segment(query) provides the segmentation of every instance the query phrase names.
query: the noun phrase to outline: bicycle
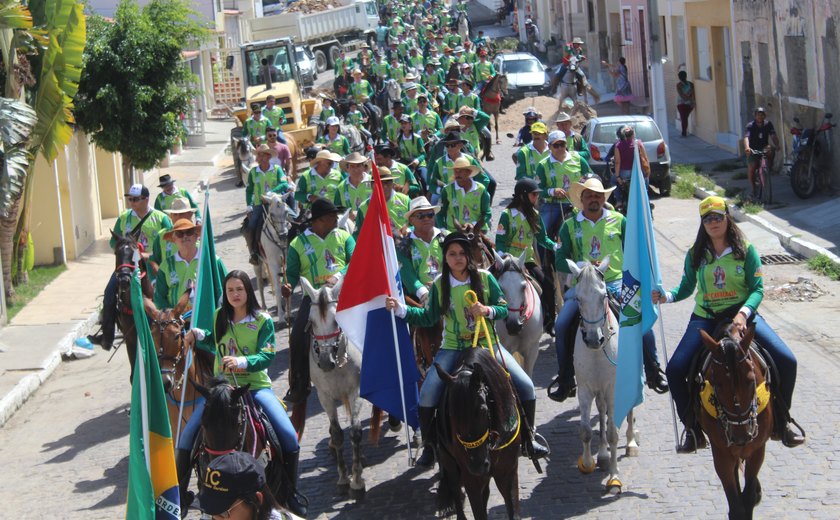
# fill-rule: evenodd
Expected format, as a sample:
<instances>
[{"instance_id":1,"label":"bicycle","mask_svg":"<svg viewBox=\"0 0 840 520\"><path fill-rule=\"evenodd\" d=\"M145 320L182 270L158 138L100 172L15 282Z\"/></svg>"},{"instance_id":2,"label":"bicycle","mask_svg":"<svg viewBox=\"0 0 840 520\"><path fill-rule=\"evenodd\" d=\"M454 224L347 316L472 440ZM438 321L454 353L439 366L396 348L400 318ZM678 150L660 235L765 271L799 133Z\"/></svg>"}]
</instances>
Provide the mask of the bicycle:
<instances>
[{"instance_id":1,"label":"bicycle","mask_svg":"<svg viewBox=\"0 0 840 520\"><path fill-rule=\"evenodd\" d=\"M760 157L760 162L759 166L756 170L752 185L755 200L763 205L768 205L772 203L772 184L770 168L767 162L767 155L766 151L751 150L751 155Z\"/></svg>"}]
</instances>

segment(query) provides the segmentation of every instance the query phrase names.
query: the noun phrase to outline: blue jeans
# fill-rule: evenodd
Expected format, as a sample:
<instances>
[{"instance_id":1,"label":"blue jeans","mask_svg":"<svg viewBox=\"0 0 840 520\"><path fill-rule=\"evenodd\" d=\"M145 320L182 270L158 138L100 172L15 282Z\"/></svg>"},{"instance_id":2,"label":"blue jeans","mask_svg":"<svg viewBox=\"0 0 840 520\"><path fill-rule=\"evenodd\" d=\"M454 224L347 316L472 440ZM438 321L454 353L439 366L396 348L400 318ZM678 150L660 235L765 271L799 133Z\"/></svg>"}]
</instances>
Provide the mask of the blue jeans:
<instances>
[{"instance_id":1,"label":"blue jeans","mask_svg":"<svg viewBox=\"0 0 840 520\"><path fill-rule=\"evenodd\" d=\"M558 363L558 373L564 381L572 378L574 368L572 363L566 361L573 359L569 354L568 348L574 348L574 344L567 345L566 340L570 326L579 314L579 306L575 296L575 287L571 287L564 295L564 303L555 323L555 346ZM654 334L652 330L645 332L642 339L644 356L645 371L653 369L653 364L658 362L658 354L656 350L656 343ZM616 280L607 284L607 290L615 296L621 287L621 280Z\"/></svg>"},{"instance_id":2,"label":"blue jeans","mask_svg":"<svg viewBox=\"0 0 840 520\"><path fill-rule=\"evenodd\" d=\"M513 385L517 392L521 401L525 402L535 400L536 396L532 380L528 376L507 350L500 345L495 345L496 357L507 369L510 374ZM444 384L436 370L429 370L420 391L419 398L419 407L437 407L444 389ZM434 359L434 363L438 363L446 372L451 374L457 367L462 351L441 348Z\"/></svg>"},{"instance_id":3,"label":"blue jeans","mask_svg":"<svg viewBox=\"0 0 840 520\"><path fill-rule=\"evenodd\" d=\"M265 388L251 391L251 395L255 401L266 415L279 440L283 452L290 453L297 451L299 447L296 433L281 402L274 394L270 388ZM201 419L204 409L206 399L202 396L198 396L195 406L188 422L181 432L177 448L184 450L192 450L197 435L201 424Z\"/></svg>"},{"instance_id":4,"label":"blue jeans","mask_svg":"<svg viewBox=\"0 0 840 520\"><path fill-rule=\"evenodd\" d=\"M666 373L671 393L681 420L684 420L689 407L691 397L688 388L688 379L692 361L696 353L704 347L699 331L703 330L712 335L716 326L716 320L705 318L692 314L684 335L667 364ZM755 327L755 340L768 351L778 369L780 382L778 386L782 397L790 407L796 379L797 365L797 360L792 352L759 314L754 319Z\"/></svg>"},{"instance_id":5,"label":"blue jeans","mask_svg":"<svg viewBox=\"0 0 840 520\"><path fill-rule=\"evenodd\" d=\"M564 204L553 202L542 202L539 207L539 211L545 226L546 233L551 237L555 236L564 220L571 215L571 206L568 204Z\"/></svg>"}]
</instances>

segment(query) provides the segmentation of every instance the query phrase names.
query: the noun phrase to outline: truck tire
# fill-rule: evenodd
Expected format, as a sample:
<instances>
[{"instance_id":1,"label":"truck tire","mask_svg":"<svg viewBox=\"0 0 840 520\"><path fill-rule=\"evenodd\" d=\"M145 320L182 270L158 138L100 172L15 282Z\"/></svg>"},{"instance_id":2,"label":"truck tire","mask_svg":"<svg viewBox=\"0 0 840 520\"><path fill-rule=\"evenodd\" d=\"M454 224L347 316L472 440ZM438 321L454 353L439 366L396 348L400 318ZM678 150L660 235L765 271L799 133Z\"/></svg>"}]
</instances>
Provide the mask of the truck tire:
<instances>
[{"instance_id":1,"label":"truck tire","mask_svg":"<svg viewBox=\"0 0 840 520\"><path fill-rule=\"evenodd\" d=\"M329 49L329 66L334 69L336 61L340 55L340 49L339 45L332 45Z\"/></svg>"},{"instance_id":2,"label":"truck tire","mask_svg":"<svg viewBox=\"0 0 840 520\"><path fill-rule=\"evenodd\" d=\"M328 62L327 58L325 54L321 49L318 49L313 51L316 63L316 68L317 72L322 73L326 71L328 67Z\"/></svg>"}]
</instances>

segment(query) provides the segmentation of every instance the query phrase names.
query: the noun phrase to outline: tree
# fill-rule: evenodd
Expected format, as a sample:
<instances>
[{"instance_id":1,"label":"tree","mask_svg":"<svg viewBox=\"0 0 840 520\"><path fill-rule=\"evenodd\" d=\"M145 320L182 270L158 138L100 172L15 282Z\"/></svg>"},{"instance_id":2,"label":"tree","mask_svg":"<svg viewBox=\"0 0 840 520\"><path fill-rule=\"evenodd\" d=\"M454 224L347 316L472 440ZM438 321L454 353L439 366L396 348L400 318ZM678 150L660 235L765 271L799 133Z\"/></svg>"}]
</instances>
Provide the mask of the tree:
<instances>
[{"instance_id":1,"label":"tree","mask_svg":"<svg viewBox=\"0 0 840 520\"><path fill-rule=\"evenodd\" d=\"M187 111L194 92L185 86L194 79L182 57L182 50L196 45L209 35L208 30L196 21L199 16L185 0L154 0L141 10L133 0L122 0L117 9L114 22L110 23L98 17L91 17L83 72L75 102L77 122L92 138L97 145L105 150L122 154L126 186L132 184L134 168L149 169L159 164L182 131L179 115Z\"/></svg>"}]
</instances>

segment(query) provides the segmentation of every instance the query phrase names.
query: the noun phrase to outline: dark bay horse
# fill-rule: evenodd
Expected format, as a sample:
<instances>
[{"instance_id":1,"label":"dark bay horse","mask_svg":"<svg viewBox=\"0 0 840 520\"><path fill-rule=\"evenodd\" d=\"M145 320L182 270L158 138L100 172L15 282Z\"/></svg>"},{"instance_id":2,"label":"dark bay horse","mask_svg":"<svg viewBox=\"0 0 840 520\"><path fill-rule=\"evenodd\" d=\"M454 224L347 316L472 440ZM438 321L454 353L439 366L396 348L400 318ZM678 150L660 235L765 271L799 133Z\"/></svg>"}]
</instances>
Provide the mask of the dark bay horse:
<instances>
[{"instance_id":1,"label":"dark bay horse","mask_svg":"<svg viewBox=\"0 0 840 520\"><path fill-rule=\"evenodd\" d=\"M509 519L519 519L518 468L521 440L520 430L524 420L520 415L515 392L505 371L486 349L474 348L466 350L458 369L451 376L435 363L436 370L446 386L438 410L438 443L437 450L440 466L440 482L438 488L438 510L444 517L455 513L459 520L465 519L462 488L466 489L473 515L478 520L486 520L490 481L492 477L503 497Z\"/></svg>"},{"instance_id":2,"label":"dark bay horse","mask_svg":"<svg viewBox=\"0 0 840 520\"><path fill-rule=\"evenodd\" d=\"M701 373L703 378L699 419L703 430L709 438L712 450L714 465L727 497L730 520L748 520L753 518L753 509L760 502L762 493L758 475L764 460L766 444L772 433L774 421L768 378L768 368L764 360L752 344L754 336L754 326L750 327L740 340L731 323L723 323L718 326L714 339L702 330L703 341L710 354ZM740 486L739 471L742 463L744 474L744 488Z\"/></svg>"},{"instance_id":3,"label":"dark bay horse","mask_svg":"<svg viewBox=\"0 0 840 520\"><path fill-rule=\"evenodd\" d=\"M115 274L117 283L116 314L116 323L122 334L130 365L130 381L133 381L137 342L137 336L131 304L131 279L137 269L141 269L141 289L145 298L152 298L153 290L147 265L141 254L141 247L139 243L139 236L142 225L152 212L150 210L131 231L124 235L119 235L111 231L112 236L116 242L114 249L115 255Z\"/></svg>"}]
</instances>

